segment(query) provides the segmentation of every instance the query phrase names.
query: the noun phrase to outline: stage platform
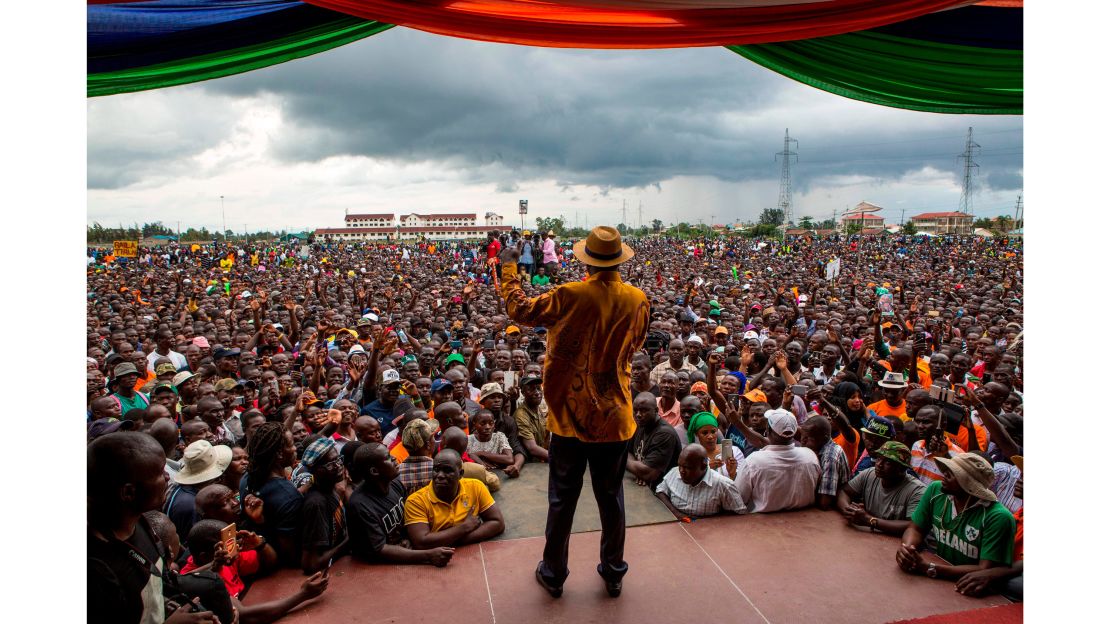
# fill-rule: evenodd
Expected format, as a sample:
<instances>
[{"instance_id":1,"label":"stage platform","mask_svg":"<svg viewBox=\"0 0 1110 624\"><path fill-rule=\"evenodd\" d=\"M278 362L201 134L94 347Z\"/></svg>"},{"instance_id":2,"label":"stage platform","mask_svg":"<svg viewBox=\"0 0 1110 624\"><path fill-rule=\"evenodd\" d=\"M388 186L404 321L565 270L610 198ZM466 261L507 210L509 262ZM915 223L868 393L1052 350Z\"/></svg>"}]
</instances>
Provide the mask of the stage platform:
<instances>
[{"instance_id":1,"label":"stage platform","mask_svg":"<svg viewBox=\"0 0 1110 624\"><path fill-rule=\"evenodd\" d=\"M625 557L630 567L621 598L609 599L597 571L600 532L587 477L570 546L570 573L561 599L553 599L535 583L534 570L541 555L546 504L546 466L529 465L520 479L506 481L497 496L509 527L502 539L459 548L447 567L370 565L344 557L333 564L328 592L281 620L302 623L495 623L608 624L671 622L787 623L808 622L855 624L882 623L1009 604L1003 597L969 598L954 591L954 583L903 574L894 562L898 539L849 528L837 513L812 510L776 514L718 517L679 524L646 489L626 481L626 503L629 521ZM274 599L293 592L305 577L297 570L286 570L255 583L248 593L247 604Z\"/></svg>"}]
</instances>

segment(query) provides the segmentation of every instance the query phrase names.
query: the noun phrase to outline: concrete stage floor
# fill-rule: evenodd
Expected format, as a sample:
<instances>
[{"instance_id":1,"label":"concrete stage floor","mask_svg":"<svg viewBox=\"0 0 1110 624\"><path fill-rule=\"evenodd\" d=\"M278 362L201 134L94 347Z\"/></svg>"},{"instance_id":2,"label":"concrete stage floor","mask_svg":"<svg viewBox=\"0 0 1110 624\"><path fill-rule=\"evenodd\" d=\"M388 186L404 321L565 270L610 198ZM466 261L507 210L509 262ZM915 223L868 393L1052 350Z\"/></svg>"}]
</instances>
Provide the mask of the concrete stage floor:
<instances>
[{"instance_id":1,"label":"concrete stage floor","mask_svg":"<svg viewBox=\"0 0 1110 624\"><path fill-rule=\"evenodd\" d=\"M836 512L810 510L777 514L717 517L679 524L645 488L626 480L627 533L625 558L630 567L620 598L609 599L596 572L601 533L587 475L570 546L570 574L560 600L552 599L534 580L534 570L542 552L546 505L546 465L528 465L520 479L503 481L503 490L495 495L509 527L499 540L459 548L447 567L370 565L344 557L333 564L328 592L285 617L282 622L321 623L408 623L439 622L492 623L606 623L688 622L775 623L811 622L856 624L879 623L1007 604L1003 597L969 598L954 591L954 583L902 574L893 560L899 539L848 528ZM256 583L247 594L248 605L291 594L304 579L299 570L286 570Z\"/></svg>"}]
</instances>

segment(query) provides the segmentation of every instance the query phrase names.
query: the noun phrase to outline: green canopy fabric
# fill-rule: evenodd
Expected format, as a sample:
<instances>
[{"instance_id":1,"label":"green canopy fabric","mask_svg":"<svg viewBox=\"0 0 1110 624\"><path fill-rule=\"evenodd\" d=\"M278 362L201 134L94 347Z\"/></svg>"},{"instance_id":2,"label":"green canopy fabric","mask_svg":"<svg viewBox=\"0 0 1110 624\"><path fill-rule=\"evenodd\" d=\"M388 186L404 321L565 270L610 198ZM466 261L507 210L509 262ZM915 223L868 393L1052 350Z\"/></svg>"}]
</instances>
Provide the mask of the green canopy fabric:
<instances>
[{"instance_id":1,"label":"green canopy fabric","mask_svg":"<svg viewBox=\"0 0 1110 624\"><path fill-rule=\"evenodd\" d=\"M1023 114L1023 50L964 46L908 38L872 32L858 32L815 39L779 43L728 47L732 51L758 64L799 82L845 97L890 107L949 114Z\"/></svg>"},{"instance_id":2,"label":"green canopy fabric","mask_svg":"<svg viewBox=\"0 0 1110 624\"><path fill-rule=\"evenodd\" d=\"M293 32L280 38L266 42L144 67L91 74L87 74L87 93L89 97L110 95L179 85L222 77L263 68L326 51L385 31L394 25L343 16L334 20Z\"/></svg>"}]
</instances>

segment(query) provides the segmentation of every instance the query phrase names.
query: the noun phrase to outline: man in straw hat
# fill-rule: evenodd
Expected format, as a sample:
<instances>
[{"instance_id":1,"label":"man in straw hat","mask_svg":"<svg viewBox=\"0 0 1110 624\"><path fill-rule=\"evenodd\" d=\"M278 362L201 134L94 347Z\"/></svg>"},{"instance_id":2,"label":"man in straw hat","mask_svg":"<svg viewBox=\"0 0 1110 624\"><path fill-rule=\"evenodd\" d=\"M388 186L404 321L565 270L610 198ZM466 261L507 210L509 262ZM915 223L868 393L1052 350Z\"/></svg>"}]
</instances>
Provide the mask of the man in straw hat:
<instances>
[{"instance_id":1,"label":"man in straw hat","mask_svg":"<svg viewBox=\"0 0 1110 624\"><path fill-rule=\"evenodd\" d=\"M599 226L573 247L574 256L586 265L589 276L585 281L564 284L532 300L522 291L516 267L520 250L515 246L507 247L500 256L503 267L502 295L507 301L508 315L518 324L547 327L548 335L542 392L548 405L547 428L551 435L549 447L549 508L543 557L536 570L537 581L554 597L559 597L567 575L569 536L587 462L602 523L601 562L597 568L611 597L619 596L628 565L623 559L625 528L623 481L627 458L627 444L635 432L630 385L631 356L644 343L650 321L649 304L644 292L621 281L619 266L635 255L614 227Z\"/></svg>"},{"instance_id":2,"label":"man in straw hat","mask_svg":"<svg viewBox=\"0 0 1110 624\"><path fill-rule=\"evenodd\" d=\"M995 474L989 461L976 453L960 453L951 458L937 458L943 478L927 486L904 534L895 559L903 571L956 581L971 572L999 567L1010 567L1013 561L1015 521L1011 513L1000 503L990 488ZM925 562L919 551L929 533L936 539L936 553L948 563Z\"/></svg>"}]
</instances>

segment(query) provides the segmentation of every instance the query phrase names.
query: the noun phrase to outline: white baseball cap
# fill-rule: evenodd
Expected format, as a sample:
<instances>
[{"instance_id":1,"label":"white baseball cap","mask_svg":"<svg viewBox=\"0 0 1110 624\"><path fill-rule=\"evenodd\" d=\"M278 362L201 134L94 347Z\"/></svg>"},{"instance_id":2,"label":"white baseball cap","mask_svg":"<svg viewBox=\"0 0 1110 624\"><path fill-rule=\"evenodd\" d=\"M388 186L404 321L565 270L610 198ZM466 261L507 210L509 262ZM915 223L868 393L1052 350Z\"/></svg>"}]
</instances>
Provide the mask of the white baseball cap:
<instances>
[{"instance_id":1,"label":"white baseball cap","mask_svg":"<svg viewBox=\"0 0 1110 624\"><path fill-rule=\"evenodd\" d=\"M794 436L797 430L797 420L794 414L790 411L783 409L776 409L772 410L768 410L764 415L773 431L781 436L790 437Z\"/></svg>"}]
</instances>

